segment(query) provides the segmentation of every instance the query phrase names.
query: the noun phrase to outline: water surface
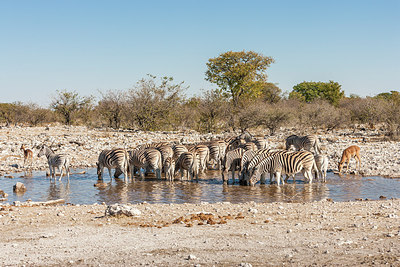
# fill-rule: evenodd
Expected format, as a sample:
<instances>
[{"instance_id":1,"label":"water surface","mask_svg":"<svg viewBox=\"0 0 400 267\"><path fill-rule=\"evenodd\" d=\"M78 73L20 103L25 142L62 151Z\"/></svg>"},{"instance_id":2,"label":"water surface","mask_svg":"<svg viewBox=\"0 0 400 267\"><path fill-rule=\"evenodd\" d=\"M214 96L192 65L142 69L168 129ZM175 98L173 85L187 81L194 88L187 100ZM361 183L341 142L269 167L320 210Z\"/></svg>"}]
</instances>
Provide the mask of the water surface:
<instances>
[{"instance_id":1,"label":"water surface","mask_svg":"<svg viewBox=\"0 0 400 267\"><path fill-rule=\"evenodd\" d=\"M26 176L22 173L13 174L14 179L0 177L0 188L9 194L7 202L32 200L33 201L45 201L59 199L65 199L67 203L79 204L108 203L140 203L145 201L149 203L193 203L208 202L212 203L228 201L234 203L240 203L252 201L259 202L307 202L330 198L335 201L346 201L360 198L379 199L380 195L389 198L400 198L400 180L380 177L363 177L351 175L338 176L328 172L327 183L304 184L301 175L296 176L296 185L291 182L280 187L274 184L257 185L253 187L243 186L236 184L223 184L220 173L216 171L209 171L198 181L182 181L176 180L172 182L156 179L152 177L143 180L137 179L125 183L123 179L113 179L111 184L102 188L93 186L97 182L96 169L91 169L72 171L76 173L86 170L86 174L71 174L69 184L64 176L61 182L57 180L50 182L49 178L45 176L45 172L35 172ZM23 182L27 188L26 194L18 195L13 192L12 187L17 182ZM108 172L105 172L104 182L109 182Z\"/></svg>"}]
</instances>

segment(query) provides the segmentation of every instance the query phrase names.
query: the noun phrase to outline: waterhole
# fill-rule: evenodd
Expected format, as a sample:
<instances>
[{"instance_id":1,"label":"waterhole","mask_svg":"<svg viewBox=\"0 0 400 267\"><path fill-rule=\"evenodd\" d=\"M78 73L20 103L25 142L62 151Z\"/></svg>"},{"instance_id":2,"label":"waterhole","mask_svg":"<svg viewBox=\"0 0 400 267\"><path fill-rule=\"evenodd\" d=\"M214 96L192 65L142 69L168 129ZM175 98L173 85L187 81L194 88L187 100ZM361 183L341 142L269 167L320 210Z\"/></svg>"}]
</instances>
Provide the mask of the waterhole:
<instances>
[{"instance_id":1,"label":"waterhole","mask_svg":"<svg viewBox=\"0 0 400 267\"><path fill-rule=\"evenodd\" d=\"M95 169L73 170L68 183L65 176L61 181L50 181L43 171L26 174L21 173L11 174L15 179L0 177L0 189L9 194L6 202L33 200L31 201L48 201L62 198L68 203L76 204L111 203L196 203L207 202L211 203L220 202L242 203L251 201L258 202L309 202L329 198L335 201L346 201L358 199L400 198L400 180L380 177L364 177L352 175L345 175L339 176L328 172L327 183L316 182L312 184L304 183L302 175L296 176L296 184L291 181L287 184L279 186L275 184L259 184L253 187L233 184L231 178L227 185L222 182L221 173L217 171L209 171L201 176L199 181L185 181L176 180L172 182L157 179L150 176L142 180L137 178L124 183L124 179L113 179L111 184L107 184L101 187L93 186L98 182ZM24 194L17 194L13 192L13 185L19 182L24 183L27 189ZM106 171L104 182L109 183L110 179Z\"/></svg>"}]
</instances>

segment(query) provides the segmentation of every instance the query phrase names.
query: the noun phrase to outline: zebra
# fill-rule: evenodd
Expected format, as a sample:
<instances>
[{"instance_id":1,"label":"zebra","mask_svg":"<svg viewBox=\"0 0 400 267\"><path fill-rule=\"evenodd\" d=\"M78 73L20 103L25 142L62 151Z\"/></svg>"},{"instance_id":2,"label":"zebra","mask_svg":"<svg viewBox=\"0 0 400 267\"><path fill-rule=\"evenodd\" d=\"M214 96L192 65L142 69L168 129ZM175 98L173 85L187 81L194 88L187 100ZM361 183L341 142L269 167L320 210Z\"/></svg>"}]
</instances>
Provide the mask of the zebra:
<instances>
[{"instance_id":1,"label":"zebra","mask_svg":"<svg viewBox=\"0 0 400 267\"><path fill-rule=\"evenodd\" d=\"M221 168L222 161L225 154L226 144L223 140L219 140L217 141L213 141L208 143L207 145L209 149L209 157L210 161L215 161L217 166L217 169L220 170Z\"/></svg>"},{"instance_id":2,"label":"zebra","mask_svg":"<svg viewBox=\"0 0 400 267\"><path fill-rule=\"evenodd\" d=\"M262 156L270 151L270 149L263 149L255 151L253 150L249 150L245 151L242 157L241 162L241 167L240 165L241 172L239 180L239 183L243 183L247 178L249 173L249 169L248 167L250 163L256 156L260 155L260 156L256 158L262 158Z\"/></svg>"},{"instance_id":3,"label":"zebra","mask_svg":"<svg viewBox=\"0 0 400 267\"><path fill-rule=\"evenodd\" d=\"M300 136L294 135L292 135L286 138L286 150L288 150L292 145L297 149L295 150L299 150L303 149L311 152L311 149L315 149L314 150L316 154L321 154L321 150L319 144L319 140L317 136L313 135Z\"/></svg>"},{"instance_id":4,"label":"zebra","mask_svg":"<svg viewBox=\"0 0 400 267\"><path fill-rule=\"evenodd\" d=\"M172 181L174 179L175 169L175 162L173 158L174 157L167 157L164 162L163 167L165 171L165 178L168 180Z\"/></svg>"},{"instance_id":5,"label":"zebra","mask_svg":"<svg viewBox=\"0 0 400 267\"><path fill-rule=\"evenodd\" d=\"M307 151L295 151L297 152L279 153L267 157L255 166L252 173L249 181L250 185L254 186L256 182L260 179L261 174L268 172L271 176L275 174L276 180L278 185L280 185L281 175L285 173L290 176L302 171L303 174L306 180L307 179L309 183L312 183L312 170L315 165L314 157L312 153ZM281 182L284 184L284 181Z\"/></svg>"},{"instance_id":6,"label":"zebra","mask_svg":"<svg viewBox=\"0 0 400 267\"><path fill-rule=\"evenodd\" d=\"M323 182L326 182L326 177L329 160L327 155L320 154L316 154L314 157L317 169L316 176L317 179L321 178L322 183Z\"/></svg>"},{"instance_id":7,"label":"zebra","mask_svg":"<svg viewBox=\"0 0 400 267\"><path fill-rule=\"evenodd\" d=\"M268 157L275 156L273 155L280 154L289 153L288 151L284 150L277 150L264 149L257 151L257 153L248 163L245 170L242 173L242 184L248 184L250 176L251 176L254 171L254 167L260 163L263 160ZM261 175L261 182L265 184L265 173L264 173L262 174ZM270 176L270 184L272 181L272 176Z\"/></svg>"},{"instance_id":8,"label":"zebra","mask_svg":"<svg viewBox=\"0 0 400 267\"><path fill-rule=\"evenodd\" d=\"M254 151L258 150L258 149L257 145L253 142L247 142L238 146L240 147L247 151L247 150L251 150Z\"/></svg>"},{"instance_id":9,"label":"zebra","mask_svg":"<svg viewBox=\"0 0 400 267\"><path fill-rule=\"evenodd\" d=\"M195 152L183 152L178 159L175 164L175 172L180 171L181 175L181 181L183 178L183 170L187 171L187 179L189 179L189 175L193 181L193 177L195 177L197 181L198 180L199 168L199 157L197 153Z\"/></svg>"},{"instance_id":10,"label":"zebra","mask_svg":"<svg viewBox=\"0 0 400 267\"><path fill-rule=\"evenodd\" d=\"M102 151L99 155L97 164L96 162L98 179L101 180L103 179L103 171L105 166L108 169L110 178L110 183L112 182L112 178L111 169L114 168L116 169L115 173L117 177L122 173L124 174L124 180L127 180L128 176L128 166L129 158L128 154L126 150L122 148L114 148L112 149L106 149Z\"/></svg>"},{"instance_id":11,"label":"zebra","mask_svg":"<svg viewBox=\"0 0 400 267\"><path fill-rule=\"evenodd\" d=\"M166 170L164 168L165 162L168 157L173 157L174 153L172 148L169 144L167 145L162 145L155 148L160 151L162 159L162 163L163 167L162 172L163 170L166 175Z\"/></svg>"},{"instance_id":12,"label":"zebra","mask_svg":"<svg viewBox=\"0 0 400 267\"><path fill-rule=\"evenodd\" d=\"M259 150L261 149L265 149L267 147L267 143L265 139L262 137L257 137L255 138L254 138L252 142L254 142Z\"/></svg>"},{"instance_id":13,"label":"zebra","mask_svg":"<svg viewBox=\"0 0 400 267\"><path fill-rule=\"evenodd\" d=\"M188 150L186 146L179 144L175 144L177 145L173 145L172 150L173 148L173 159L176 160L177 160L182 153L187 152L188 152Z\"/></svg>"},{"instance_id":14,"label":"zebra","mask_svg":"<svg viewBox=\"0 0 400 267\"><path fill-rule=\"evenodd\" d=\"M129 152L129 165L131 177L133 179L135 171L135 167L139 169L139 174L141 178L144 178L144 173L140 170L149 168L153 169L158 179L161 179L162 161L162 157L160 151L154 148L146 148L144 149L136 149Z\"/></svg>"},{"instance_id":15,"label":"zebra","mask_svg":"<svg viewBox=\"0 0 400 267\"><path fill-rule=\"evenodd\" d=\"M199 158L199 169L202 173L203 172L205 171L207 167L207 163L209 160L209 156L210 152L208 147L207 146L202 144L198 144L198 145L193 146L188 149L190 153L191 152L194 152L198 154Z\"/></svg>"},{"instance_id":16,"label":"zebra","mask_svg":"<svg viewBox=\"0 0 400 267\"><path fill-rule=\"evenodd\" d=\"M38 157L45 155L48 161L48 163L50 171L50 176L55 179L56 178L56 174L55 170L56 166L60 172L60 176L59 179L60 181L63 175L63 169L64 167L69 181L69 176L70 172L69 165L70 162L68 157L66 156L68 155L60 154L55 154L53 150L47 146L46 145L42 145L40 150L38 154Z\"/></svg>"},{"instance_id":17,"label":"zebra","mask_svg":"<svg viewBox=\"0 0 400 267\"><path fill-rule=\"evenodd\" d=\"M243 155L245 151L243 148L236 148L236 149L229 151L226 153L222 163L222 178L224 182L228 181L228 177L227 175L225 179L225 172L228 172L230 169L232 173L232 179L234 183L235 179L234 174L237 167L240 167L240 163Z\"/></svg>"}]
</instances>

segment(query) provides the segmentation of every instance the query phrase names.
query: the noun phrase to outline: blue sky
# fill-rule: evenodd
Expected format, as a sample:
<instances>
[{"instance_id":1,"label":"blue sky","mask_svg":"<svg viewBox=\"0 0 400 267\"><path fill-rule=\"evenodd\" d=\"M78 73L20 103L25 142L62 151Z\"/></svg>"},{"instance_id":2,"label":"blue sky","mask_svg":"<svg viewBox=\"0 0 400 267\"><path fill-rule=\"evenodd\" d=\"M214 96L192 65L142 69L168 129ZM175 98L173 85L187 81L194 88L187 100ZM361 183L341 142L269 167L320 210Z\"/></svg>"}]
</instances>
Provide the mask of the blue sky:
<instances>
[{"instance_id":1,"label":"blue sky","mask_svg":"<svg viewBox=\"0 0 400 267\"><path fill-rule=\"evenodd\" d=\"M176 82L184 81L189 88L186 95L200 94L202 89L211 89L215 86L204 80L207 60L227 51L255 51L274 58L276 62L267 70L270 82L276 83L284 91L291 91L293 86L304 81L335 81L340 84L347 95L373 96L381 92L400 89L400 1L242 1L152 1L50 0L46 1L0 0L0 102L33 102L47 106L57 90L74 90L83 95L99 95L99 91L132 88L137 81L149 74L174 77Z\"/></svg>"}]
</instances>

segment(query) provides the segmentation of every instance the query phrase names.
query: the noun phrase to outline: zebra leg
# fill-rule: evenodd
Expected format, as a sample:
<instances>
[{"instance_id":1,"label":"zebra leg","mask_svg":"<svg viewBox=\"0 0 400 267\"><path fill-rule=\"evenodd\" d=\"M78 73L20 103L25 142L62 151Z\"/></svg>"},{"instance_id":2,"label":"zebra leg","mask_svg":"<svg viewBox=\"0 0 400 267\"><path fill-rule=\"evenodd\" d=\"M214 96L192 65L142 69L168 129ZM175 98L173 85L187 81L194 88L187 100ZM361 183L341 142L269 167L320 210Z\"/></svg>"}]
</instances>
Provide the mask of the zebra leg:
<instances>
[{"instance_id":1,"label":"zebra leg","mask_svg":"<svg viewBox=\"0 0 400 267\"><path fill-rule=\"evenodd\" d=\"M63 175L63 166L59 167L58 168L58 169L60 172L59 180L60 182Z\"/></svg>"},{"instance_id":2,"label":"zebra leg","mask_svg":"<svg viewBox=\"0 0 400 267\"><path fill-rule=\"evenodd\" d=\"M110 179L110 183L112 183L112 173L111 168L108 168Z\"/></svg>"},{"instance_id":3,"label":"zebra leg","mask_svg":"<svg viewBox=\"0 0 400 267\"><path fill-rule=\"evenodd\" d=\"M265 184L266 178L265 179L266 173L262 173L261 175L260 182L261 184Z\"/></svg>"},{"instance_id":4,"label":"zebra leg","mask_svg":"<svg viewBox=\"0 0 400 267\"><path fill-rule=\"evenodd\" d=\"M281 173L280 172L276 172L275 175L278 187L280 185Z\"/></svg>"}]
</instances>

